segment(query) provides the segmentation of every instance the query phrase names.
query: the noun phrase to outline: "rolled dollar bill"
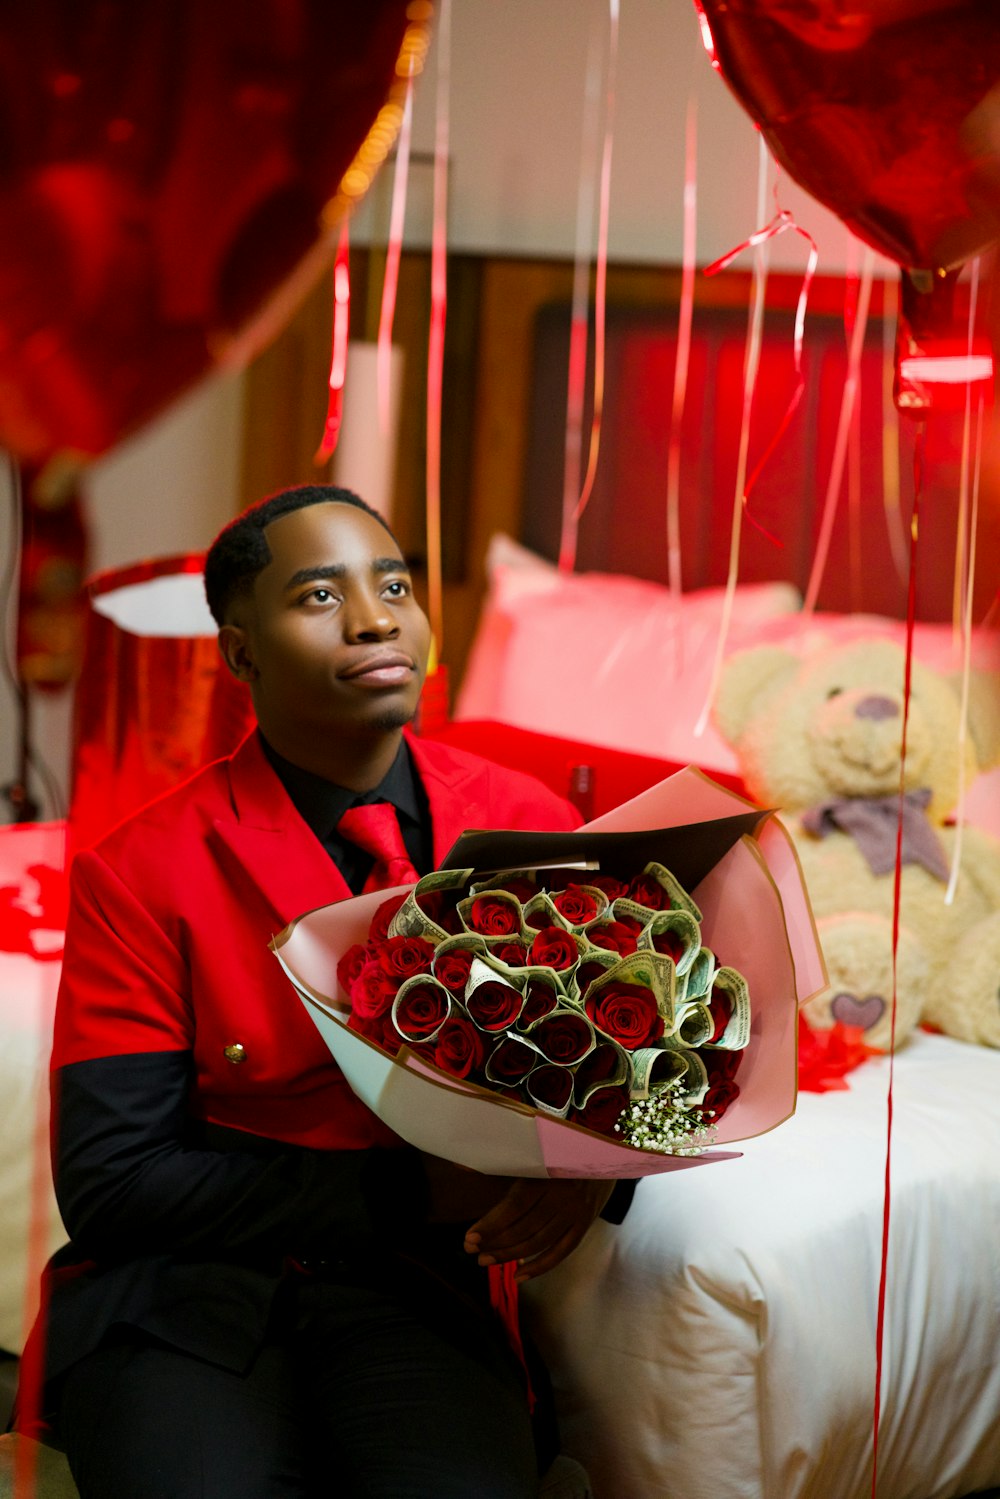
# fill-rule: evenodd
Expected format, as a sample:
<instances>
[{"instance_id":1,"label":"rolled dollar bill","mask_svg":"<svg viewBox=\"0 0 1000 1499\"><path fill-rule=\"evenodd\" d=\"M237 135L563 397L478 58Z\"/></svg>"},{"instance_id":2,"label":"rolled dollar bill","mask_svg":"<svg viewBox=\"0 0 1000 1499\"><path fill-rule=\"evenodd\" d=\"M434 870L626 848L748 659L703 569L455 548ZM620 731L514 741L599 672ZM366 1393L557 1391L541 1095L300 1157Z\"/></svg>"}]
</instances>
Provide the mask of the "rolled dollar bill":
<instances>
[{"instance_id":1,"label":"rolled dollar bill","mask_svg":"<svg viewBox=\"0 0 1000 1499\"><path fill-rule=\"evenodd\" d=\"M679 978L689 973L701 949L701 930L698 922L687 909L678 908L655 913L640 935L639 942L640 947L649 947L674 961Z\"/></svg>"},{"instance_id":2,"label":"rolled dollar bill","mask_svg":"<svg viewBox=\"0 0 1000 1499\"><path fill-rule=\"evenodd\" d=\"M713 1029L709 1032L711 1045L723 1050L742 1050L749 1041L751 1017L749 989L745 977L734 968L723 966L716 970L707 1002ZM724 1029L719 1033L720 1010L729 1010L728 1019L724 1019Z\"/></svg>"},{"instance_id":3,"label":"rolled dollar bill","mask_svg":"<svg viewBox=\"0 0 1000 1499\"><path fill-rule=\"evenodd\" d=\"M411 1044L418 1044L434 1040L453 1008L453 997L448 989L430 974L418 974L406 979L395 996L391 1013L392 1023L403 1040Z\"/></svg>"},{"instance_id":4,"label":"rolled dollar bill","mask_svg":"<svg viewBox=\"0 0 1000 1499\"><path fill-rule=\"evenodd\" d=\"M529 1073L524 1085L524 1092L529 1101L536 1107L558 1118L566 1118L572 1102L574 1079L573 1072L568 1068L552 1063L544 1062Z\"/></svg>"},{"instance_id":5,"label":"rolled dollar bill","mask_svg":"<svg viewBox=\"0 0 1000 1499\"><path fill-rule=\"evenodd\" d=\"M455 895L466 887L472 870L435 871L423 877L408 894L405 900L390 922L388 930L390 936L419 936L435 944L446 939L449 934L420 905L421 898L429 899L428 903L433 905L433 897Z\"/></svg>"},{"instance_id":6,"label":"rolled dollar bill","mask_svg":"<svg viewBox=\"0 0 1000 1499\"><path fill-rule=\"evenodd\" d=\"M639 1048L632 1054L633 1078L630 1089L631 1099L644 1099L659 1091L678 1078L687 1078L688 1068L682 1051L666 1047Z\"/></svg>"}]
</instances>

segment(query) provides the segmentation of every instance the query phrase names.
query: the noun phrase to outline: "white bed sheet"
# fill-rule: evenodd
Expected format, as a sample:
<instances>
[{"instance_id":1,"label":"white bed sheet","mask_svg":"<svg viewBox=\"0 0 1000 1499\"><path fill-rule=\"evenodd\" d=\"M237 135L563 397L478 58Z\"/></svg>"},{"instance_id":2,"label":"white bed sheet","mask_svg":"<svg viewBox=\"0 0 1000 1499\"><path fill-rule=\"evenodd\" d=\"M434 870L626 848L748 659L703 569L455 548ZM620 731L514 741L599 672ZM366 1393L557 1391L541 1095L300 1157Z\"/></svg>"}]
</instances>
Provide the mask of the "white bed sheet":
<instances>
[{"instance_id":1,"label":"white bed sheet","mask_svg":"<svg viewBox=\"0 0 1000 1499\"><path fill-rule=\"evenodd\" d=\"M566 1450L587 1464L597 1499L866 1499L870 1495L876 1327L885 1162L888 1060L877 1058L851 1075L849 1091L800 1095L796 1117L745 1146L742 1160L641 1181L624 1225L597 1224L573 1258L528 1291L535 1328L556 1380ZM879 1456L878 1499L949 1499L1000 1483L1000 1053L918 1032L895 1059L891 1218Z\"/></svg>"}]
</instances>

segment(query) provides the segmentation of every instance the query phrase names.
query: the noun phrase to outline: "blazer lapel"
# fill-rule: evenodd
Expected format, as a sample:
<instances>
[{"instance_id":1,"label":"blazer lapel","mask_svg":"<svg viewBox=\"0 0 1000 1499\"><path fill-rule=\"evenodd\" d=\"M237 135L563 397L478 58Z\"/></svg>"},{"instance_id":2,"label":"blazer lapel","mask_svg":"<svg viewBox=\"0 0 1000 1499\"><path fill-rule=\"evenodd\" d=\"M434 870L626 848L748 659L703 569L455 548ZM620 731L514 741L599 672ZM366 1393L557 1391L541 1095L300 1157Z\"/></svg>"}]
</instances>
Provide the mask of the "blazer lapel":
<instances>
[{"instance_id":1,"label":"blazer lapel","mask_svg":"<svg viewBox=\"0 0 1000 1499\"><path fill-rule=\"evenodd\" d=\"M276 773L265 758L255 729L229 759L228 769L232 809L215 820L214 835L230 852L231 876L258 887L284 924L310 910L351 897L351 892L332 859L295 808Z\"/></svg>"},{"instance_id":2,"label":"blazer lapel","mask_svg":"<svg viewBox=\"0 0 1000 1499\"><path fill-rule=\"evenodd\" d=\"M407 734L407 740L427 795L432 819L434 864L436 868L463 832L481 826L483 818L483 792L479 767L460 765L449 755L446 748Z\"/></svg>"}]
</instances>

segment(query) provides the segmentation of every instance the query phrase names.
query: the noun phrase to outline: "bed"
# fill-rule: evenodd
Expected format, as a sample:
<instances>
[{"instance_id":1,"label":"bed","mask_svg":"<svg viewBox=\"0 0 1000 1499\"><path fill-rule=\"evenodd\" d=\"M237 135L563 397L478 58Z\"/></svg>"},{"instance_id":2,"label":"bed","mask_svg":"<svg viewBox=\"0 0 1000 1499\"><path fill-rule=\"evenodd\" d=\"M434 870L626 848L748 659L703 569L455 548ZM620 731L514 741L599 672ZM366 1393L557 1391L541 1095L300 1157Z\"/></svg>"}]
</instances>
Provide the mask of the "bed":
<instances>
[{"instance_id":1,"label":"bed","mask_svg":"<svg viewBox=\"0 0 1000 1499\"><path fill-rule=\"evenodd\" d=\"M741 1160L640 1182L632 1209L621 1228L598 1225L575 1256L532 1290L531 1305L537 1335L555 1373L566 1448L588 1466L596 1499L857 1499L870 1495L877 1303L880 1265L889 1062L879 1057L851 1074L848 1091L800 1095L794 1118L744 1146ZM895 1058L889 1255L879 1456L878 1499L948 1499L1000 1484L1000 1166L1000 1055L920 1031Z\"/></svg>"},{"instance_id":2,"label":"bed","mask_svg":"<svg viewBox=\"0 0 1000 1499\"><path fill-rule=\"evenodd\" d=\"M741 1159L643 1181L623 1226L596 1225L573 1259L529 1291L530 1312L556 1381L566 1448L588 1465L596 1499L860 1499L870 1494L877 1302L884 1186L888 1061L876 1058L851 1074L845 1091L800 1094L795 1117L744 1146ZM1000 1054L918 1031L896 1057L890 1240L878 1499L955 1499L1000 1483ZM703 703L709 654L698 645L712 636L719 605L717 589L691 599L683 630L691 672L666 705L646 701L644 742L623 715L629 686L621 672L610 674L600 697L604 744L568 745L530 735L519 716L558 733L515 695L529 680L517 652L537 653L543 613L553 613L562 641L588 641L602 587L592 576L562 581L536 557L506 547L498 561L452 738L510 764L532 767L565 794L568 768L585 762L596 781L596 814L692 758L726 780L736 768L720 741L693 737L691 706ZM0 828L0 886L18 891L7 905L27 915L21 952L13 925L0 945L0 1347L17 1353L33 1309L38 1268L63 1236L47 1173L45 1072L58 970L58 924L31 869L61 866L64 827ZM829 628L855 628L858 623L817 616L802 634L793 590L764 582L742 596L734 614L733 645L799 630L803 650ZM648 630L650 590L667 591L649 580L621 580L605 636L620 644L624 632ZM568 709L592 698L556 693L563 674L549 675L550 708L565 733ZM930 653L943 650L946 627L928 626L918 645ZM976 647L995 670L995 638ZM503 638L506 654L499 670L494 647Z\"/></svg>"}]
</instances>

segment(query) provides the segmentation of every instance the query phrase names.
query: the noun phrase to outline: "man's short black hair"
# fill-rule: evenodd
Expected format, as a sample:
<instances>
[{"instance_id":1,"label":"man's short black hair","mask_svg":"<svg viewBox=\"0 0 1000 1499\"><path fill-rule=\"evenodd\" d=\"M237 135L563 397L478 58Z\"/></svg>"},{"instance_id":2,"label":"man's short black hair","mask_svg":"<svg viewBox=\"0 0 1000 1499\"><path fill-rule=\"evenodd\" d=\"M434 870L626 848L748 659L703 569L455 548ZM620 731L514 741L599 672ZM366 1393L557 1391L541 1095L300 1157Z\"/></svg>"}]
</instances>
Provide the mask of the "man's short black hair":
<instances>
[{"instance_id":1,"label":"man's short black hair","mask_svg":"<svg viewBox=\"0 0 1000 1499\"><path fill-rule=\"evenodd\" d=\"M235 598L251 593L255 579L273 558L264 532L270 523L285 515L309 505L332 502L351 505L362 510L381 524L391 537L393 532L382 516L351 490L332 485L301 485L272 494L250 507L226 525L213 542L206 556L204 575L207 603L218 626L224 625L229 607Z\"/></svg>"}]
</instances>

